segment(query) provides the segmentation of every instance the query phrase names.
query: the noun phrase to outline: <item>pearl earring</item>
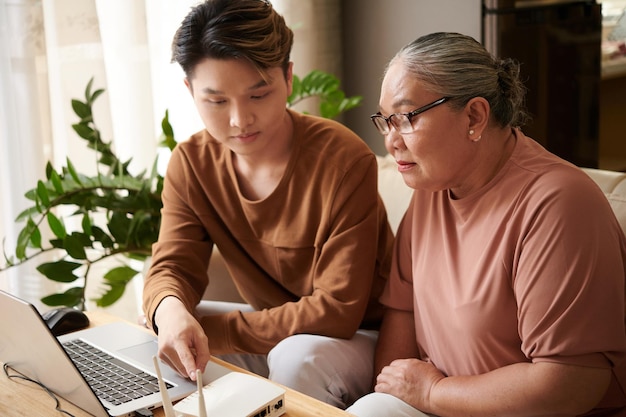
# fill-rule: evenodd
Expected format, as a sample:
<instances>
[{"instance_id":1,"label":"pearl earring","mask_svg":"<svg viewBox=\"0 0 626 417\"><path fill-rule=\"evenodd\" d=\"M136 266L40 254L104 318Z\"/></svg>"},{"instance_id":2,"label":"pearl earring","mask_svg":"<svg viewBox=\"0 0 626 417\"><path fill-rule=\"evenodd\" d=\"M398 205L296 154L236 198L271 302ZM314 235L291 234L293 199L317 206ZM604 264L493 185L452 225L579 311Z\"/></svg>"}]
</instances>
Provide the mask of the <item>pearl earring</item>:
<instances>
[{"instance_id":1,"label":"pearl earring","mask_svg":"<svg viewBox=\"0 0 626 417\"><path fill-rule=\"evenodd\" d=\"M470 132L468 132L470 136L474 134L476 132L472 129L470 130L468 131Z\"/></svg>"}]
</instances>

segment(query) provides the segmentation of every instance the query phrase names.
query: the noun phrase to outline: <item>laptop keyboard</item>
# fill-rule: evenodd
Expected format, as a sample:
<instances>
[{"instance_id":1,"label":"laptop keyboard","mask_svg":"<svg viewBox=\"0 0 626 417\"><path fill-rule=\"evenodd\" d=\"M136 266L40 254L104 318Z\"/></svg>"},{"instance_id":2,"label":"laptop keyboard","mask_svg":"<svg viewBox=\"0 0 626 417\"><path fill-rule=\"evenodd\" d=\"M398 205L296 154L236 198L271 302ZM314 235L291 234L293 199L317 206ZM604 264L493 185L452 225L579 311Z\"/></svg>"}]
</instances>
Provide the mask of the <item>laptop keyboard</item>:
<instances>
[{"instance_id":1,"label":"laptop keyboard","mask_svg":"<svg viewBox=\"0 0 626 417\"><path fill-rule=\"evenodd\" d=\"M119 405L144 396L159 392L158 382L157 378L134 367L81 340L71 340L62 344L64 348L90 386L99 398L105 400L114 405ZM173 386L166 383L168 388Z\"/></svg>"}]
</instances>

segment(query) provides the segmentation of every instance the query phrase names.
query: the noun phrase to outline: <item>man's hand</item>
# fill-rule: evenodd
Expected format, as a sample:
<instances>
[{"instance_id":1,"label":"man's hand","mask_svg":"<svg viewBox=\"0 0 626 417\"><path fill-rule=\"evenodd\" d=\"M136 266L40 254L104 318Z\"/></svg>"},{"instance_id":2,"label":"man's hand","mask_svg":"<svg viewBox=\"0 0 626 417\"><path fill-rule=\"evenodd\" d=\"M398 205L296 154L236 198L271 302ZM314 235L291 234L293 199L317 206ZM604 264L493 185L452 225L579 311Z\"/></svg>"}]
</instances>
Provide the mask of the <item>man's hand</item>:
<instances>
[{"instance_id":1,"label":"man's hand","mask_svg":"<svg viewBox=\"0 0 626 417\"><path fill-rule=\"evenodd\" d=\"M158 357L180 374L196 381L196 369L204 370L210 358L210 353L208 345L208 339L201 326L194 316L190 314L180 300L171 296L163 299L156 310L155 317L155 323L158 329L158 342L159 348Z\"/></svg>"}]
</instances>

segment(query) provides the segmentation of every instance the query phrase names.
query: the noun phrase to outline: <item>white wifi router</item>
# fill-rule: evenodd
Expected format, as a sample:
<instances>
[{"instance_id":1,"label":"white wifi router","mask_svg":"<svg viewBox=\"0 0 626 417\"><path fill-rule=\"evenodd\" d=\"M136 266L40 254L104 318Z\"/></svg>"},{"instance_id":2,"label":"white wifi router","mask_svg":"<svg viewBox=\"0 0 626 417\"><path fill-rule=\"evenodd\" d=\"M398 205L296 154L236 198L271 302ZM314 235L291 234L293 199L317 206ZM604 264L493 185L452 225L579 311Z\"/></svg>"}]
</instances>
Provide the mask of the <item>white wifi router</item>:
<instances>
[{"instance_id":1,"label":"white wifi router","mask_svg":"<svg viewBox=\"0 0 626 417\"><path fill-rule=\"evenodd\" d=\"M285 408L284 389L260 377L240 372L231 372L203 386L201 372L197 370L197 379L198 391L184 398L173 406L165 388L161 375L158 360L154 357L155 367L160 386L165 417L277 417L282 415L286 412Z\"/></svg>"}]
</instances>

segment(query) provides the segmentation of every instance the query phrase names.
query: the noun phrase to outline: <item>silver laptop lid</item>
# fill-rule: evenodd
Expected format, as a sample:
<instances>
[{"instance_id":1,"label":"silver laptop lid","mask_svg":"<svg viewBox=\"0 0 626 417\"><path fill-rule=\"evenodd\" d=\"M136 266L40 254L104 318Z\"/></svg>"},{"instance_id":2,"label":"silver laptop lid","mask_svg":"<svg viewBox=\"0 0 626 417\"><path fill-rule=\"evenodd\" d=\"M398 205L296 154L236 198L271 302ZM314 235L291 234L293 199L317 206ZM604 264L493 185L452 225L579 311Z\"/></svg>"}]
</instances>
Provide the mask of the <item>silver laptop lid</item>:
<instances>
[{"instance_id":1,"label":"silver laptop lid","mask_svg":"<svg viewBox=\"0 0 626 417\"><path fill-rule=\"evenodd\" d=\"M57 340L52 334L36 309L33 305L0 290L0 356L0 360L22 374L46 386L57 395L71 402L82 409L98 417L108 417L108 413L67 355Z\"/></svg>"},{"instance_id":2,"label":"silver laptop lid","mask_svg":"<svg viewBox=\"0 0 626 417\"><path fill-rule=\"evenodd\" d=\"M56 394L97 417L124 416L143 408L151 409L161 405L162 400L159 392L118 405L101 402L80 373L61 345L66 341L79 339L96 347L128 364L156 377L156 373L151 358L157 354L158 346L156 337L152 334L128 323L116 322L63 335L57 338L52 334L34 306L27 302L0 290L0 317L15 317L15 320L0 320L0 361L7 363L16 370L48 387ZM195 391L196 384L182 377L169 367L165 365L162 370L164 380L172 386L168 391L171 400L178 400ZM204 371L207 381L212 381L230 372L232 370L210 361Z\"/></svg>"}]
</instances>

